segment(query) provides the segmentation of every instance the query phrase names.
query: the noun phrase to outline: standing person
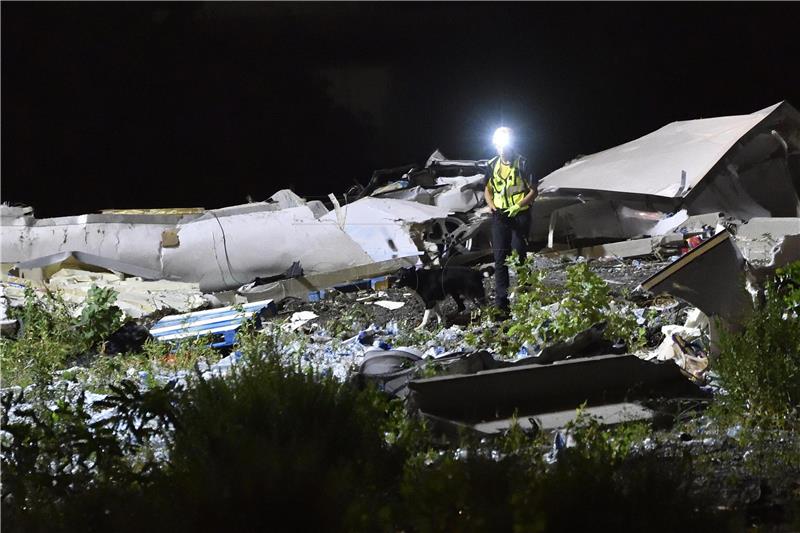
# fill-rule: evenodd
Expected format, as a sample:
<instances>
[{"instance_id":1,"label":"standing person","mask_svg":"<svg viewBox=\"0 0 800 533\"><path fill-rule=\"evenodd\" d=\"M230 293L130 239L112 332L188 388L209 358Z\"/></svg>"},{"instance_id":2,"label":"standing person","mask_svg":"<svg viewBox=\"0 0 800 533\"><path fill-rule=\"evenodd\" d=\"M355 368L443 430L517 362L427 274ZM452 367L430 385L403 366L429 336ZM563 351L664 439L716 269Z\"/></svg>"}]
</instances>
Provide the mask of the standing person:
<instances>
[{"instance_id":1,"label":"standing person","mask_svg":"<svg viewBox=\"0 0 800 533\"><path fill-rule=\"evenodd\" d=\"M487 182L484 193L486 201L492 213L492 242L495 262L496 306L504 315L508 315L509 307L508 293L509 285L509 272L505 261L512 249L517 251L521 262L527 257L527 240L531 222L530 207L537 194L537 183L532 174L527 159L519 155L514 148L511 129L502 126L495 131L493 142L499 154L488 162L486 173Z\"/></svg>"}]
</instances>

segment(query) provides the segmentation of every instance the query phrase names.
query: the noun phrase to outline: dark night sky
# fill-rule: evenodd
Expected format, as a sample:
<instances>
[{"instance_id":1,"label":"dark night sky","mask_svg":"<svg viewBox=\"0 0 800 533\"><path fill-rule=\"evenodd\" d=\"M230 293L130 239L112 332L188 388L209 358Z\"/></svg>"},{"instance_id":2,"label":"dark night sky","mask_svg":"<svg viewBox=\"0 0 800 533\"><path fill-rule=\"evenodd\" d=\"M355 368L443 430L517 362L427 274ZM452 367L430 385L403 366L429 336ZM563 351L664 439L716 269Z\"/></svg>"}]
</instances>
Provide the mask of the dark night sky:
<instances>
[{"instance_id":1,"label":"dark night sky","mask_svg":"<svg viewBox=\"0 0 800 533\"><path fill-rule=\"evenodd\" d=\"M373 169L424 161L436 146L453 159L491 156L490 135L501 120L516 128L537 173L543 176L579 154L588 154L631 140L674 120L748 113L785 99L800 107L800 10L795 3L632 4L518 3L501 4L243 3L2 3L2 201L34 205L38 217L84 213L106 208L193 206L216 207L244 202L248 194L258 201L287 186L308 197L343 191L356 180L366 183Z\"/></svg>"}]
</instances>

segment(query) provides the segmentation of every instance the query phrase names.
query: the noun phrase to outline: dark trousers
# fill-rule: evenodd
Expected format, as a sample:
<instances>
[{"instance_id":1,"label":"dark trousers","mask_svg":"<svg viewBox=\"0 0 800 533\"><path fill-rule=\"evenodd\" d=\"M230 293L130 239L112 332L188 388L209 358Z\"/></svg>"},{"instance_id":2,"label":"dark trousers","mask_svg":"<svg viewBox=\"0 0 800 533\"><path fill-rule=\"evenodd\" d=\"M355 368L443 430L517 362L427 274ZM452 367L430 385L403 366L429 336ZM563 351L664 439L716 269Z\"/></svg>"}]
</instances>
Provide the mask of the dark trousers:
<instances>
[{"instance_id":1,"label":"dark trousers","mask_svg":"<svg viewBox=\"0 0 800 533\"><path fill-rule=\"evenodd\" d=\"M493 215L492 240L495 264L495 278L496 292L495 303L498 308L508 309L509 270L505 262L512 250L516 250L521 262L526 260L528 245L527 241L531 221L530 208L511 218L499 211L495 211Z\"/></svg>"}]
</instances>

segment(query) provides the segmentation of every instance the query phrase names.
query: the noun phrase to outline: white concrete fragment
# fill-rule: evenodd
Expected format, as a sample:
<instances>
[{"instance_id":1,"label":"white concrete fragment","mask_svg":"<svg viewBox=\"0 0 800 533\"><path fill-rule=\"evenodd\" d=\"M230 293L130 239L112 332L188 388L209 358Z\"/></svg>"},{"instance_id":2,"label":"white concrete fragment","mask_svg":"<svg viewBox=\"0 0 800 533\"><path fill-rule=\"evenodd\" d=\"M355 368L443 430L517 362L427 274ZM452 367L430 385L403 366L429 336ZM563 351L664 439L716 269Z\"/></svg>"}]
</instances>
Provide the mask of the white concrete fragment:
<instances>
[{"instance_id":1,"label":"white concrete fragment","mask_svg":"<svg viewBox=\"0 0 800 533\"><path fill-rule=\"evenodd\" d=\"M117 274L67 269L62 269L53 275L46 285L48 290L58 291L65 301L76 304L75 314L79 314L92 286L109 287L117 292L115 305L121 309L126 316L133 318L141 318L163 309L173 309L181 313L188 312L206 305L206 301L196 284L163 280L155 281L144 281L139 278L121 279ZM21 305L24 301L22 288L12 285L5 285L4 290L13 305Z\"/></svg>"},{"instance_id":2,"label":"white concrete fragment","mask_svg":"<svg viewBox=\"0 0 800 533\"><path fill-rule=\"evenodd\" d=\"M448 209L455 212L464 213L470 211L484 203L483 188L480 183L484 180L484 174L476 174L478 175L454 177L450 178L445 177L441 177L436 180L437 185L448 186L435 194L433 203L437 206Z\"/></svg>"},{"instance_id":3,"label":"white concrete fragment","mask_svg":"<svg viewBox=\"0 0 800 533\"><path fill-rule=\"evenodd\" d=\"M800 235L800 218L780 217L782 218L755 218L746 223L739 226L734 239L744 258L750 263L763 266L773 263L775 257L780 251L787 236Z\"/></svg>"},{"instance_id":4,"label":"white concrete fragment","mask_svg":"<svg viewBox=\"0 0 800 533\"><path fill-rule=\"evenodd\" d=\"M404 302L400 302L384 300L374 302L374 306L375 305L382 307L389 310L396 310L402 308L405 304Z\"/></svg>"},{"instance_id":5,"label":"white concrete fragment","mask_svg":"<svg viewBox=\"0 0 800 533\"><path fill-rule=\"evenodd\" d=\"M310 311L300 311L292 314L289 320L280 327L285 331L295 331L312 320L318 318L318 315Z\"/></svg>"},{"instance_id":6,"label":"white concrete fragment","mask_svg":"<svg viewBox=\"0 0 800 533\"><path fill-rule=\"evenodd\" d=\"M326 222L332 226L340 224L346 234L364 250L372 261L383 261L396 258L418 256L420 251L411 238L410 231L412 225L426 223L433 220L447 217L449 213L448 209L402 200L367 197L341 207L340 221L337 220L337 213L332 212L320 218L320 222Z\"/></svg>"}]
</instances>

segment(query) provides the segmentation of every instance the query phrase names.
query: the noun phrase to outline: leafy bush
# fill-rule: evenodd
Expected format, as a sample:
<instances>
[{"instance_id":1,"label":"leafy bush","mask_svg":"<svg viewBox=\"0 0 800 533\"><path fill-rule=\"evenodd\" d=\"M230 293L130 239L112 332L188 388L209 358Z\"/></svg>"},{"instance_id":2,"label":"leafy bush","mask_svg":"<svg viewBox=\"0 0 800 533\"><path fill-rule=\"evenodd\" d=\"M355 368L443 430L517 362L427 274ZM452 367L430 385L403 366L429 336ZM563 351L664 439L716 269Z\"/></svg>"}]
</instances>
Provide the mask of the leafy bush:
<instances>
[{"instance_id":1,"label":"leafy bush","mask_svg":"<svg viewBox=\"0 0 800 533\"><path fill-rule=\"evenodd\" d=\"M644 329L638 327L634 316L628 312L625 304L613 298L606 282L590 270L586 263L580 263L566 267L567 279L564 287L549 287L544 282L546 273L533 267L532 259L520 265L512 254L508 264L515 270L517 282L511 307L511 324L507 332L509 339L498 339L490 327L486 329L481 341L490 341L504 352L515 352L523 345L540 346L566 340L598 323L605 322L604 336L611 341L621 340L627 343L630 351L644 343Z\"/></svg>"},{"instance_id":2,"label":"leafy bush","mask_svg":"<svg viewBox=\"0 0 800 533\"><path fill-rule=\"evenodd\" d=\"M505 454L499 459L472 446L440 453L430 452L413 456L406 463L401 491L405 507L401 529L415 531L637 531L718 530L718 517L711 514L701 501L688 494L687 487L693 478L688 457L680 456L667 460L650 456L631 453L632 446L646 430L637 424L610 430L583 416L571 428L576 440L576 447L561 449L556 464L548 465L542 460L541 439L524 437L512 428L510 440L499 443Z\"/></svg>"},{"instance_id":3,"label":"leafy bush","mask_svg":"<svg viewBox=\"0 0 800 533\"><path fill-rule=\"evenodd\" d=\"M674 530L703 521L702 506L683 489L691 476L680 463L649 460L628 453L639 436L637 428L609 432L594 422L575 425L576 447L562 450L555 466L542 461L544 439L513 430L497 443L465 440L458 449L438 446L420 423L372 389L363 390L281 365L277 358L256 356L265 346L256 338L249 340L244 364L227 378L200 379L186 391L160 386L143 393L126 381L98 406L115 408L114 415L93 420L83 403L61 403L55 411L37 408L34 423L2 422L10 430L3 443L3 526L11 531L140 531L143 523L155 531L235 530L306 531L564 531L613 526L622 529Z\"/></svg>"},{"instance_id":4,"label":"leafy bush","mask_svg":"<svg viewBox=\"0 0 800 533\"><path fill-rule=\"evenodd\" d=\"M96 348L121 326L123 315L121 310L112 304L116 301L117 293L111 287L92 286L88 292L87 298L78 320L75 325L86 349Z\"/></svg>"},{"instance_id":5,"label":"leafy bush","mask_svg":"<svg viewBox=\"0 0 800 533\"><path fill-rule=\"evenodd\" d=\"M6 392L2 398L2 467L3 471L2 502L4 530L24 531L77 530L87 516L102 516L110 507L123 506L133 497L152 484L159 474L156 450L167 442L175 420L175 407L181 391L172 385L141 392L132 383L124 381L113 388L111 395L90 407L82 393L72 396L63 394L52 406L28 397L23 393ZM93 412L106 408L114 408L112 416L93 418Z\"/></svg>"},{"instance_id":6,"label":"leafy bush","mask_svg":"<svg viewBox=\"0 0 800 533\"><path fill-rule=\"evenodd\" d=\"M800 405L800 318L796 312L800 297L800 262L796 262L777 271L775 277L766 284L763 302L739 332L731 333L721 328L720 355L713 367L718 374L725 392L719 399L723 412L741 416L753 424L769 424L786 425L788 418Z\"/></svg>"},{"instance_id":7,"label":"leafy bush","mask_svg":"<svg viewBox=\"0 0 800 533\"><path fill-rule=\"evenodd\" d=\"M26 386L31 383L49 383L55 370L65 367L71 359L97 348L121 324L122 312L113 304L117 293L109 288L100 288L95 286L90 289L83 309L79 317L74 317L75 306L67 303L59 295L48 291L39 299L32 287L26 287L24 294L24 306L10 309L10 315L21 322L22 328L17 339L2 339L0 346L3 371L3 386L14 385Z\"/></svg>"}]
</instances>

